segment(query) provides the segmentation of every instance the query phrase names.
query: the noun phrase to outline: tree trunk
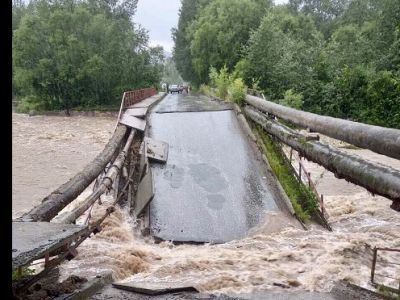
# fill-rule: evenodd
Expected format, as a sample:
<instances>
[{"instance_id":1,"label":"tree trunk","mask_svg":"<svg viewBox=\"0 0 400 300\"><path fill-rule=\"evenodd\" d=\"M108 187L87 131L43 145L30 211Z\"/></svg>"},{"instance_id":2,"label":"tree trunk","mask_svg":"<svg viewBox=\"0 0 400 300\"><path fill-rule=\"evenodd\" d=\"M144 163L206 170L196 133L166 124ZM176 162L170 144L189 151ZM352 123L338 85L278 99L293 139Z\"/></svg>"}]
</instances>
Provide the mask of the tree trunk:
<instances>
[{"instance_id":1,"label":"tree trunk","mask_svg":"<svg viewBox=\"0 0 400 300\"><path fill-rule=\"evenodd\" d=\"M120 145L123 141L126 133L127 127L120 125L117 129L101 153L80 172L41 201L43 202L30 211L17 219L20 221L49 221L53 218L67 205L79 196L97 177L103 170L107 164L112 158Z\"/></svg>"},{"instance_id":2,"label":"tree trunk","mask_svg":"<svg viewBox=\"0 0 400 300\"><path fill-rule=\"evenodd\" d=\"M322 144L316 141L307 141L304 136L287 127L269 119L267 117L250 106L246 106L244 111L249 118L263 127L266 131L294 149L298 151L300 155L323 166L330 171L334 173L336 177L345 179L355 184L363 187L375 194L381 195L395 201L400 201L400 172L392 168L367 161L357 156L346 153L328 145Z\"/></svg>"},{"instance_id":3,"label":"tree trunk","mask_svg":"<svg viewBox=\"0 0 400 300\"><path fill-rule=\"evenodd\" d=\"M246 95L245 101L249 104L262 111L270 113L287 121L302 127L311 129L315 131L339 140L344 141L359 147L368 149L378 153L398 159L400 159L400 130L396 129L382 127L369 125L326 116L322 116L315 114L297 110L287 107L250 95Z\"/></svg>"},{"instance_id":4,"label":"tree trunk","mask_svg":"<svg viewBox=\"0 0 400 300\"><path fill-rule=\"evenodd\" d=\"M58 220L57 219L57 223L72 223L88 209L107 189L111 188L112 185L117 176L120 172L122 168L133 139L135 132L136 131L132 129L124 148L120 153L114 163L109 169L106 174L98 188L77 207L69 213L63 217Z\"/></svg>"}]
</instances>

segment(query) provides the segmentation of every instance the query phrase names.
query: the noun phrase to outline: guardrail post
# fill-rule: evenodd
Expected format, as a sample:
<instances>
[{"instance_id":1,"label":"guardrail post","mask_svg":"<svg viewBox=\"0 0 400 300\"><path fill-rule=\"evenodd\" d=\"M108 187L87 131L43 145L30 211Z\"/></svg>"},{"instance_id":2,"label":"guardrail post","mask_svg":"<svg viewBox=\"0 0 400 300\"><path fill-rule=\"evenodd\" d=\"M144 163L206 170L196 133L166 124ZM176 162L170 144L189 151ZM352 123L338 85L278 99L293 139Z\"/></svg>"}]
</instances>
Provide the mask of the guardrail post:
<instances>
[{"instance_id":1,"label":"guardrail post","mask_svg":"<svg viewBox=\"0 0 400 300\"><path fill-rule=\"evenodd\" d=\"M378 248L374 247L374 251L372 264L371 271L371 283L374 283L374 279L375 271L377 256L377 249Z\"/></svg>"},{"instance_id":2,"label":"guardrail post","mask_svg":"<svg viewBox=\"0 0 400 300\"><path fill-rule=\"evenodd\" d=\"M122 97L121 104L119 112L117 121L114 131L116 130L119 123L119 122L121 115L122 111L124 108L125 98L126 92L124 92Z\"/></svg>"},{"instance_id":3,"label":"guardrail post","mask_svg":"<svg viewBox=\"0 0 400 300\"><path fill-rule=\"evenodd\" d=\"M302 171L301 159L300 157L299 166L299 181L301 184L302 179L301 181Z\"/></svg>"},{"instance_id":4,"label":"guardrail post","mask_svg":"<svg viewBox=\"0 0 400 300\"><path fill-rule=\"evenodd\" d=\"M322 193L320 197L321 201L321 205L320 203L321 207L321 212L324 217L325 212L324 211L324 198Z\"/></svg>"}]
</instances>

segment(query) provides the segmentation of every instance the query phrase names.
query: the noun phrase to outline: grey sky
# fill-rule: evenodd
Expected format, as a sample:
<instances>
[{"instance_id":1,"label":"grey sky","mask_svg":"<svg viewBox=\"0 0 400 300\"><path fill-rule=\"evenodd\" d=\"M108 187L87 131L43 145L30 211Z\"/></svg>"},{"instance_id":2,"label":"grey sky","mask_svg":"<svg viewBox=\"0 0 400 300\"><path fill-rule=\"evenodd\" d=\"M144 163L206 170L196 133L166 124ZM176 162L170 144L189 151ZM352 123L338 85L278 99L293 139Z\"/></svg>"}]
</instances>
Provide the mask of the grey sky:
<instances>
[{"instance_id":1,"label":"grey sky","mask_svg":"<svg viewBox=\"0 0 400 300\"><path fill-rule=\"evenodd\" d=\"M134 21L140 24L149 31L150 41L150 45L153 46L159 45L163 46L165 51L172 52L173 42L171 35L171 29L177 26L179 14L179 9L181 4L181 0L139 0L136 14L134 17ZM277 4L287 3L289 0L273 0Z\"/></svg>"},{"instance_id":2,"label":"grey sky","mask_svg":"<svg viewBox=\"0 0 400 300\"><path fill-rule=\"evenodd\" d=\"M139 0L136 14L133 21L140 24L149 31L150 39L150 46L160 45L163 46L165 51L171 52L173 47L173 41L171 35L171 29L177 26L179 10L181 4L181 0Z\"/></svg>"}]
</instances>

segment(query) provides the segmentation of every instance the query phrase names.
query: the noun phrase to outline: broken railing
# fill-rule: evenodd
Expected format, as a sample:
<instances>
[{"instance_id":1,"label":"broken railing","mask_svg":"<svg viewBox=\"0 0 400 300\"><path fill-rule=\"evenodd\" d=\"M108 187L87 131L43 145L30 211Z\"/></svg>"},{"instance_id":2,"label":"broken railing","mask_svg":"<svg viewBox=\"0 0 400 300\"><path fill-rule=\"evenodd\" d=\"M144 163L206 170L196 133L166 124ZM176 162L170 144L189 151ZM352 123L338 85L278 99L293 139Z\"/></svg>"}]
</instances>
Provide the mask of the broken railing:
<instances>
[{"instance_id":1,"label":"broken railing","mask_svg":"<svg viewBox=\"0 0 400 300\"><path fill-rule=\"evenodd\" d=\"M276 117L291 123L358 146L398 159L400 158L400 130L363 124L340 119L313 114L286 107L248 94L244 100L248 104L244 109L246 116L259 125L268 133L298 152L300 156L317 163L334 173L336 177L344 179L365 188L372 193L380 195L393 200L392 208L400 212L400 171L393 168L365 160L360 157L314 140L308 140L307 137L277 121Z\"/></svg>"},{"instance_id":2,"label":"broken railing","mask_svg":"<svg viewBox=\"0 0 400 300\"><path fill-rule=\"evenodd\" d=\"M19 249L13 247L13 272L22 273L22 267L27 266L34 261L44 258L44 270L37 274L19 282L13 287L14 293L19 293L47 274L56 266L66 259L70 260L77 255L76 249L85 239L101 230L101 223L115 210L115 206L127 193L127 189L131 187L133 172L135 168L131 161L128 162L128 154L139 150L132 147L136 132L144 132L146 124L145 117L148 109L164 96L152 97L158 92L153 88L134 91L129 91L124 93L117 125L113 135L101 153L79 173L42 200L40 204L13 222L13 246L18 244ZM85 225L74 225L76 220L87 211L91 209L104 193L108 192L113 188L117 191L115 199L100 218L89 223L90 211ZM94 188L89 196L70 212L59 214L65 207L73 201L95 180ZM53 236L44 236L37 228L42 227L52 233ZM129 107L133 107L132 115L125 113L120 121L122 110ZM41 245L36 245L31 239L31 235L39 237ZM125 178L125 183L122 181L123 187L117 186L121 176ZM127 164L129 169L129 175L123 173ZM137 103L149 98L144 105ZM139 142L144 135L139 136Z\"/></svg>"},{"instance_id":3,"label":"broken railing","mask_svg":"<svg viewBox=\"0 0 400 300\"><path fill-rule=\"evenodd\" d=\"M144 89L129 91L124 92L122 97L120 109L119 111L117 124L120 119L122 111L126 108L135 104L147 98L148 98L157 94L157 90L154 88L146 88Z\"/></svg>"},{"instance_id":4,"label":"broken railing","mask_svg":"<svg viewBox=\"0 0 400 300\"><path fill-rule=\"evenodd\" d=\"M397 278L390 275L383 274L375 272L380 263L386 267L389 266L397 266L397 274L400 274L400 253L400 249L386 248L378 248L374 247L373 257L371 271L371 283L374 285L380 285L396 293L400 294L400 275ZM399 255L397 258L397 260L391 261L378 256L378 251L383 252L397 252ZM389 286L381 283L376 282L376 277L385 278L390 279L398 283L398 287Z\"/></svg>"}]
</instances>

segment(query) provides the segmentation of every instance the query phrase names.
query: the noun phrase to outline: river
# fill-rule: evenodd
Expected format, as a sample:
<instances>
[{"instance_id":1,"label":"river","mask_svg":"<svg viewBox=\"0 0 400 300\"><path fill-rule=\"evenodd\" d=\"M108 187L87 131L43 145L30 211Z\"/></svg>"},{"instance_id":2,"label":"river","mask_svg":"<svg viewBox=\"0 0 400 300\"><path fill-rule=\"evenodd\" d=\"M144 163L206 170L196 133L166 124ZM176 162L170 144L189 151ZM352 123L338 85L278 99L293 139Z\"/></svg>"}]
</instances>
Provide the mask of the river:
<instances>
[{"instance_id":1,"label":"river","mask_svg":"<svg viewBox=\"0 0 400 300\"><path fill-rule=\"evenodd\" d=\"M369 280L373 246L400 248L400 214L389 208L391 201L372 195L363 189L343 180L339 180L319 166L310 162L305 162L306 167L317 184L318 192L324 194L325 205L333 232L329 232L314 224L307 232L292 226L278 232L269 230L269 225L280 217L274 212L265 215L265 222L253 230L246 238L219 245L174 245L168 242L156 243L149 237L142 237L135 229L135 221L124 211L119 209L104 223L102 232L84 242L78 249L79 255L73 260L61 266L61 280L72 274L88 276L111 271L116 280L188 281L203 292L222 293L246 293L269 290L278 291L329 291L336 280L343 279L370 289ZM30 116L13 113L12 186L12 215L16 217L27 211L44 197L79 171L101 151L112 134L115 124L115 117L92 117ZM400 161L376 154L369 151L342 148L363 157L400 169ZM379 273L400 278L400 268L380 268ZM100 214L107 205L95 206L93 216ZM346 145L325 137L324 140L341 147ZM386 259L400 261L394 254ZM82 200L89 192L89 188L78 199ZM110 197L104 196L103 203L111 201Z\"/></svg>"}]
</instances>

